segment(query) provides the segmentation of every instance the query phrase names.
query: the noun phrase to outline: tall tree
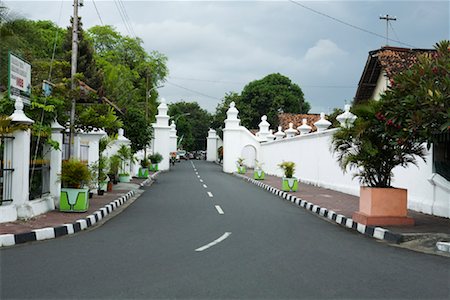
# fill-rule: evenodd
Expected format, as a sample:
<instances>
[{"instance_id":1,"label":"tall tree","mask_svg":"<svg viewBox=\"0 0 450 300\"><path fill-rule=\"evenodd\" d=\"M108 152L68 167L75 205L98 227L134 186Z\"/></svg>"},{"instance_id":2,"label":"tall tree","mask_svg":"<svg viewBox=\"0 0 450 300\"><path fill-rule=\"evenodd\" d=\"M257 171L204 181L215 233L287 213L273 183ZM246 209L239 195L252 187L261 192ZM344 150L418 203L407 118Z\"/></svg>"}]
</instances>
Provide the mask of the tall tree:
<instances>
[{"instance_id":1,"label":"tall tree","mask_svg":"<svg viewBox=\"0 0 450 300\"><path fill-rule=\"evenodd\" d=\"M197 102L178 102L169 105L168 113L176 123L178 136L184 149L188 151L201 150L206 150L206 140L211 120L211 115L205 110L201 108Z\"/></svg>"},{"instance_id":2,"label":"tall tree","mask_svg":"<svg viewBox=\"0 0 450 300\"><path fill-rule=\"evenodd\" d=\"M291 82L289 78L278 73L268 75L262 79L253 81L246 85L242 91L240 100L237 104L239 110L242 125L251 128L256 128L260 122L261 115L267 115L269 123L273 126L278 126L278 113L282 112L289 113L307 113L310 108L309 103L304 100L304 95L300 87L296 84Z\"/></svg>"}]
</instances>

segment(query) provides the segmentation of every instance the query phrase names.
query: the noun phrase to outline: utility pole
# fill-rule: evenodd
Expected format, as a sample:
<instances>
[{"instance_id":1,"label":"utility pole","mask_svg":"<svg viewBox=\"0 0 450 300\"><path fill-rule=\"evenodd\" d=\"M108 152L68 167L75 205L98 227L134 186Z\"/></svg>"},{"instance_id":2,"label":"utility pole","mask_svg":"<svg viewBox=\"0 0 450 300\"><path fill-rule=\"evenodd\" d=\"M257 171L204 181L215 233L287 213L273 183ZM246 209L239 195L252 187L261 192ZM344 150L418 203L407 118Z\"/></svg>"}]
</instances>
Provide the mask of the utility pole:
<instances>
[{"instance_id":1,"label":"utility pole","mask_svg":"<svg viewBox=\"0 0 450 300\"><path fill-rule=\"evenodd\" d=\"M379 19L382 20L386 20L386 46L388 46L388 42L389 40L388 35L388 31L389 21L393 21L397 20L396 17L392 17L387 14L384 16L380 16Z\"/></svg>"},{"instance_id":2,"label":"utility pole","mask_svg":"<svg viewBox=\"0 0 450 300\"><path fill-rule=\"evenodd\" d=\"M72 35L72 45L71 68L71 90L74 91L76 87L75 76L77 72L77 67L78 45L78 9L79 5L78 0L74 0L73 7ZM73 95L71 106L70 119L70 124L69 149L69 157L70 159L73 155L74 133L74 129L75 113L76 99ZM82 7L82 1L80 5Z\"/></svg>"}]
</instances>

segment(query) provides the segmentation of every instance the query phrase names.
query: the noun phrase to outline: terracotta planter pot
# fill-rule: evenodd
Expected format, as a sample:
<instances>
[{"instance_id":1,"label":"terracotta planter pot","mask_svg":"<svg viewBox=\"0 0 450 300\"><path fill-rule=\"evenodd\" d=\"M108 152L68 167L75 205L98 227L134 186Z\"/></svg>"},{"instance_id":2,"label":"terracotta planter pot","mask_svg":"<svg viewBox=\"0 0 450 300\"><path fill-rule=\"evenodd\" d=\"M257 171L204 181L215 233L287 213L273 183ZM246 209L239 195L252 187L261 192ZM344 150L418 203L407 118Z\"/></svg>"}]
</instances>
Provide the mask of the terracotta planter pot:
<instances>
[{"instance_id":1,"label":"terracotta planter pot","mask_svg":"<svg viewBox=\"0 0 450 300\"><path fill-rule=\"evenodd\" d=\"M407 216L407 189L389 188L379 188L361 187L360 190L359 211L354 213L352 217L356 222L368 225L400 225L409 226L414 225L414 219Z\"/></svg>"}]
</instances>

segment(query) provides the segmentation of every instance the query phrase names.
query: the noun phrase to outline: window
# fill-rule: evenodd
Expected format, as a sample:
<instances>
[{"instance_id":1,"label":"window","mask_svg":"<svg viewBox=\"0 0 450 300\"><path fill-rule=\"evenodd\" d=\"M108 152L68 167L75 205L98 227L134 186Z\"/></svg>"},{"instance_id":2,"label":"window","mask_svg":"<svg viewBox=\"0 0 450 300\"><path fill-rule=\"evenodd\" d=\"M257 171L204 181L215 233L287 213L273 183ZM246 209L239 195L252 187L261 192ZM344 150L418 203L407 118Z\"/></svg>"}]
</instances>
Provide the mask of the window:
<instances>
[{"instance_id":1,"label":"window","mask_svg":"<svg viewBox=\"0 0 450 300\"><path fill-rule=\"evenodd\" d=\"M443 177L450 182L450 131L445 133L440 134L437 136L437 140L433 145L433 163L435 172Z\"/></svg>"}]
</instances>

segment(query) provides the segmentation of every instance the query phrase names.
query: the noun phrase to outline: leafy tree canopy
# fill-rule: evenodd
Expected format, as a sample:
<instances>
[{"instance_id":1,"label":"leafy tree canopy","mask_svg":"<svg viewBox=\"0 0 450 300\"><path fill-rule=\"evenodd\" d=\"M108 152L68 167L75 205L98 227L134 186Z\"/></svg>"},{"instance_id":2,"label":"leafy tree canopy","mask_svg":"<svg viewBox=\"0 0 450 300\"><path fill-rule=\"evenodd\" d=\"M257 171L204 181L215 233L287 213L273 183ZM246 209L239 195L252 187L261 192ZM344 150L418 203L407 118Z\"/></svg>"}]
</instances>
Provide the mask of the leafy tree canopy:
<instances>
[{"instance_id":1,"label":"leafy tree canopy","mask_svg":"<svg viewBox=\"0 0 450 300\"><path fill-rule=\"evenodd\" d=\"M299 86L291 81L289 78L278 73L268 75L262 79L253 81L245 86L240 95L235 93L230 93L226 95L221 104L217 107L213 125L217 126L217 122L223 118L224 111L228 108L230 102L234 101L239 111L239 115L242 125L248 128L258 128L262 115L267 115L268 121L272 127L278 126L278 114L282 112L289 113L307 113L310 108L309 103L305 101L303 92Z\"/></svg>"},{"instance_id":2,"label":"leafy tree canopy","mask_svg":"<svg viewBox=\"0 0 450 300\"><path fill-rule=\"evenodd\" d=\"M426 142L430 143L433 139L433 135L449 128L450 122L450 41L446 40L435 45L436 53L426 56L420 57L417 64L395 76L392 81L392 85L381 98L383 106L378 114L387 121L399 128L399 139L404 140L413 140L419 142Z\"/></svg>"},{"instance_id":3,"label":"leafy tree canopy","mask_svg":"<svg viewBox=\"0 0 450 300\"><path fill-rule=\"evenodd\" d=\"M206 139L211 121L211 115L205 110L201 108L197 102L178 102L169 105L168 113L176 123L178 136L181 141L182 148L188 151L201 150L206 150Z\"/></svg>"}]
</instances>

